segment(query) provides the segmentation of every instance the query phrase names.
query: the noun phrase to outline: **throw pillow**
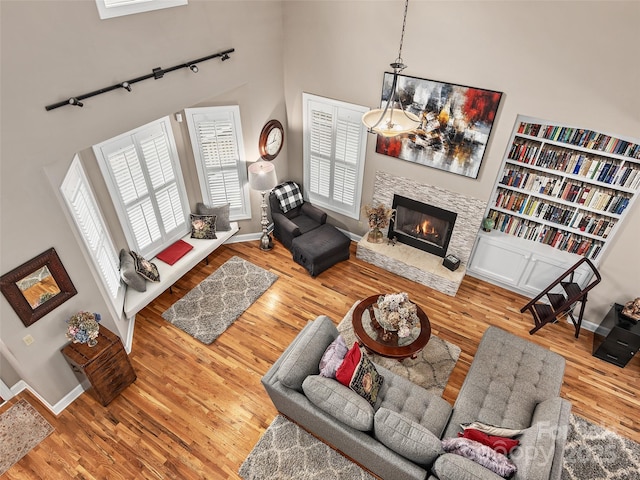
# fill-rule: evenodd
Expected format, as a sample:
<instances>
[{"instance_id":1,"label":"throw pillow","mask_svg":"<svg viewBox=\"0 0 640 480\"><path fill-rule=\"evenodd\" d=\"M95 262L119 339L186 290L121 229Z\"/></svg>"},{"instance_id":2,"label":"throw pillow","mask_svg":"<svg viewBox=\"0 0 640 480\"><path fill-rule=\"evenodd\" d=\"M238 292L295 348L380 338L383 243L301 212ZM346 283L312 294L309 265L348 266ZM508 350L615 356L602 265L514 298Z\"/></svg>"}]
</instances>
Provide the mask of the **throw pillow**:
<instances>
[{"instance_id":1,"label":"throw pillow","mask_svg":"<svg viewBox=\"0 0 640 480\"><path fill-rule=\"evenodd\" d=\"M381 387L384 379L377 371L373 363L368 357L360 348L358 344L354 342L354 345L345 356L344 360L336 372L336 379L353 390L368 401L372 406L376 403L379 390ZM353 374L349 378L349 371Z\"/></svg>"},{"instance_id":2,"label":"throw pillow","mask_svg":"<svg viewBox=\"0 0 640 480\"><path fill-rule=\"evenodd\" d=\"M216 216L212 215L202 215L190 214L191 226L191 238L202 239L216 239Z\"/></svg>"},{"instance_id":3,"label":"throw pillow","mask_svg":"<svg viewBox=\"0 0 640 480\"><path fill-rule=\"evenodd\" d=\"M133 251L129 252L134 259L136 272L149 281L154 282L160 282L160 277L159 272L155 264L147 260Z\"/></svg>"},{"instance_id":4,"label":"throw pillow","mask_svg":"<svg viewBox=\"0 0 640 480\"><path fill-rule=\"evenodd\" d=\"M180 239L156 255L156 259L160 260L169 265L173 265L187 253L193 249L193 246L186 242Z\"/></svg>"},{"instance_id":5,"label":"throw pillow","mask_svg":"<svg viewBox=\"0 0 640 480\"><path fill-rule=\"evenodd\" d=\"M450 438L442 440L442 446L445 452L452 453L462 456L479 464L504 478L508 478L517 471L517 467L504 455L499 453L487 446L473 440L465 438Z\"/></svg>"},{"instance_id":6,"label":"throw pillow","mask_svg":"<svg viewBox=\"0 0 640 480\"><path fill-rule=\"evenodd\" d=\"M303 204L304 200L298 185L294 182L288 181L276 186L273 190L280 203L281 210L285 213Z\"/></svg>"},{"instance_id":7,"label":"throw pillow","mask_svg":"<svg viewBox=\"0 0 640 480\"><path fill-rule=\"evenodd\" d=\"M230 221L230 203L214 206L208 206L200 202L196 204L196 213L199 215L216 215L216 231L227 231L231 230Z\"/></svg>"},{"instance_id":8,"label":"throw pillow","mask_svg":"<svg viewBox=\"0 0 640 480\"><path fill-rule=\"evenodd\" d=\"M513 437L522 433L525 430L519 429L513 429L496 426L476 421L471 423L465 424L460 425L463 430L470 428L478 430L489 435L492 435L504 437Z\"/></svg>"},{"instance_id":9,"label":"throw pillow","mask_svg":"<svg viewBox=\"0 0 640 480\"><path fill-rule=\"evenodd\" d=\"M327 348L319 364L320 370L320 375L329 378L336 378L336 371L342 362L348 350L348 349L343 338L340 334Z\"/></svg>"},{"instance_id":10,"label":"throw pillow","mask_svg":"<svg viewBox=\"0 0 640 480\"><path fill-rule=\"evenodd\" d=\"M146 292L146 280L136 271L134 257L124 249L121 249L119 254L120 266L120 275L125 284L137 291L142 292Z\"/></svg>"},{"instance_id":11,"label":"throw pillow","mask_svg":"<svg viewBox=\"0 0 640 480\"><path fill-rule=\"evenodd\" d=\"M506 437L496 436L492 436L478 430L470 428L466 428L463 433L459 433L459 437L467 438L478 442L488 446L494 450L507 456L514 448L518 446L520 442L517 440Z\"/></svg>"}]
</instances>

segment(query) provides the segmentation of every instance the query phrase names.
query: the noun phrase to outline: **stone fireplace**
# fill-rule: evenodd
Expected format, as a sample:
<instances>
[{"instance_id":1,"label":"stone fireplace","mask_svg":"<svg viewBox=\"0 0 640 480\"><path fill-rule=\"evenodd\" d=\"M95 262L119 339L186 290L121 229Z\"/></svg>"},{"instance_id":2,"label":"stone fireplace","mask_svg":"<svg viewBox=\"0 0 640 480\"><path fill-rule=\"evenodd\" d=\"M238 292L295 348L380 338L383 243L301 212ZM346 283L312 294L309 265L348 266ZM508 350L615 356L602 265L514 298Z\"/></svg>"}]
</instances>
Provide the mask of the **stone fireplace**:
<instances>
[{"instance_id":1,"label":"stone fireplace","mask_svg":"<svg viewBox=\"0 0 640 480\"><path fill-rule=\"evenodd\" d=\"M448 243L444 250L448 254L452 254L460 259L461 265L457 270L451 271L442 265L444 255L431 253L399 241L394 244L386 242L379 244L367 242L366 235L358 242L356 257L404 277L454 297L466 271L466 265L470 257L473 246L484 215L486 202L438 187L417 182L413 180L379 171L376 174L372 203L393 206L396 194L412 201L427 204L440 210L446 210L456 215L452 222ZM393 232L397 235L399 216L395 221ZM439 243L431 236L431 243Z\"/></svg>"},{"instance_id":2,"label":"stone fireplace","mask_svg":"<svg viewBox=\"0 0 640 480\"><path fill-rule=\"evenodd\" d=\"M390 223L387 237L433 254L440 257L445 257L456 220L457 213L399 195L394 193L392 208L396 211Z\"/></svg>"}]
</instances>

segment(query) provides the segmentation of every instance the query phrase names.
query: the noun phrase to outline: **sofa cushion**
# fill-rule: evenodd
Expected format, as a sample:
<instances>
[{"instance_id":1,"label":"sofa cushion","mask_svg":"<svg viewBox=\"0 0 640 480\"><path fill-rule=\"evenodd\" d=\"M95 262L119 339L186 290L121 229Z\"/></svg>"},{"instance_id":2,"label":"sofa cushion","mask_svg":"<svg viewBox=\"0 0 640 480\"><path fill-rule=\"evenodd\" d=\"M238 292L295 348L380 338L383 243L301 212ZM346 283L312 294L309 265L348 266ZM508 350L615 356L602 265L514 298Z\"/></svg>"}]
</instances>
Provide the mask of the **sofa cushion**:
<instances>
[{"instance_id":1,"label":"sofa cushion","mask_svg":"<svg viewBox=\"0 0 640 480\"><path fill-rule=\"evenodd\" d=\"M374 429L376 438L392 450L414 462L425 465L430 465L440 455L444 453L440 440L425 427L387 408L379 408L374 417Z\"/></svg>"},{"instance_id":2,"label":"sofa cushion","mask_svg":"<svg viewBox=\"0 0 640 480\"><path fill-rule=\"evenodd\" d=\"M302 392L302 383L308 375L317 375L319 371L319 362L328 345L338 336L338 332L332 321L326 315L321 315L302 331L291 346L277 373L278 379L284 386Z\"/></svg>"},{"instance_id":3,"label":"sofa cushion","mask_svg":"<svg viewBox=\"0 0 640 480\"><path fill-rule=\"evenodd\" d=\"M373 429L374 421L374 412L373 408L369 402L358 394L334 379L323 377L319 375L310 375L304 381L302 385L305 396L316 406L341 422L357 430L364 431L369 431Z\"/></svg>"},{"instance_id":4,"label":"sofa cushion","mask_svg":"<svg viewBox=\"0 0 640 480\"><path fill-rule=\"evenodd\" d=\"M557 434L557 425L541 424L536 424L531 427L524 430L523 434L519 438L520 442L520 446L511 453L510 457L519 470L516 474L513 480L537 480L548 479L551 469L555 452L555 437Z\"/></svg>"},{"instance_id":5,"label":"sofa cushion","mask_svg":"<svg viewBox=\"0 0 640 480\"><path fill-rule=\"evenodd\" d=\"M439 438L448 422L452 409L450 404L440 397L430 393L423 388L404 378L378 366L378 371L384 376L385 380L379 393L380 400L379 407L394 411L426 428Z\"/></svg>"},{"instance_id":6,"label":"sofa cushion","mask_svg":"<svg viewBox=\"0 0 640 480\"><path fill-rule=\"evenodd\" d=\"M384 379L378 372L373 364L366 354L356 342L353 346L347 353L343 361L336 371L336 379L341 383L350 388L368 401L372 406L376 403L379 391Z\"/></svg>"},{"instance_id":7,"label":"sofa cushion","mask_svg":"<svg viewBox=\"0 0 640 480\"><path fill-rule=\"evenodd\" d=\"M343 337L340 334L329 346L324 353L319 366L321 375L328 378L335 378L337 369L341 364L348 350Z\"/></svg>"},{"instance_id":8,"label":"sofa cushion","mask_svg":"<svg viewBox=\"0 0 640 480\"><path fill-rule=\"evenodd\" d=\"M447 480L451 479L460 480L501 480L501 477L488 469L469 459L459 455L451 453L446 453L437 458L432 468L433 473L441 480Z\"/></svg>"},{"instance_id":9,"label":"sofa cushion","mask_svg":"<svg viewBox=\"0 0 640 480\"><path fill-rule=\"evenodd\" d=\"M506 456L481 443L465 438L450 438L442 441L442 447L448 453L453 453L466 458L488 469L498 475L504 478L508 478L516 472L517 468Z\"/></svg>"}]
</instances>

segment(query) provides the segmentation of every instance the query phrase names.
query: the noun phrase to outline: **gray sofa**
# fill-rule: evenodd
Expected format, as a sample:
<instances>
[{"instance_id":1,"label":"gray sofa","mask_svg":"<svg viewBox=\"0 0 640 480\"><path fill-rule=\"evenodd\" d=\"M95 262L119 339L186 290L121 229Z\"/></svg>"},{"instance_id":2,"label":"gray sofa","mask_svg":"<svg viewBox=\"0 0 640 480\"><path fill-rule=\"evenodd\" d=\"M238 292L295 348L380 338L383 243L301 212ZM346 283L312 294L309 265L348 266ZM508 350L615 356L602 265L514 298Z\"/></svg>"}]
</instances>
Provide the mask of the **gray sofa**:
<instances>
[{"instance_id":1,"label":"gray sofa","mask_svg":"<svg viewBox=\"0 0 640 480\"><path fill-rule=\"evenodd\" d=\"M558 397L564 372L564 357L492 326L486 331L453 408L447 402L405 379L376 364L377 369L385 378L374 406L353 391L334 380L319 376L319 363L326 348L339 334L333 322L327 317L322 315L306 325L261 380L278 411L379 477L390 480L438 478L444 480L489 479L498 480L502 478L486 468L466 458L443 450L441 438L455 437L461 429L460 424L477 421L524 431L519 437L520 445L510 456L519 469L513 479L560 479L563 453L569 423L570 403Z\"/></svg>"}]
</instances>

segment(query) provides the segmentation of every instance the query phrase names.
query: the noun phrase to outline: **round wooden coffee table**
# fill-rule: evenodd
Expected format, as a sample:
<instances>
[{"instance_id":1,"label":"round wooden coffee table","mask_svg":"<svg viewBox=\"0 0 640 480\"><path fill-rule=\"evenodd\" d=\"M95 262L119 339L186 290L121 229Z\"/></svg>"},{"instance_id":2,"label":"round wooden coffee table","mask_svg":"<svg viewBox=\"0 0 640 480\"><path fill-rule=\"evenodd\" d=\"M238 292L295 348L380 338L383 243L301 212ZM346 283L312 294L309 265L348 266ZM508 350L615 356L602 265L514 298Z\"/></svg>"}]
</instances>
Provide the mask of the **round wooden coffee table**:
<instances>
[{"instance_id":1,"label":"round wooden coffee table","mask_svg":"<svg viewBox=\"0 0 640 480\"><path fill-rule=\"evenodd\" d=\"M378 323L375 318L373 305L377 303L379 295L373 295L363 300L356 306L352 318L354 332L360 344L370 351L385 357L395 358L401 360L408 357L415 358L420 351L427 345L431 335L431 327L428 317L420 307L416 305L420 324L413 329L411 335L405 338L399 338L396 332L385 331Z\"/></svg>"}]
</instances>

